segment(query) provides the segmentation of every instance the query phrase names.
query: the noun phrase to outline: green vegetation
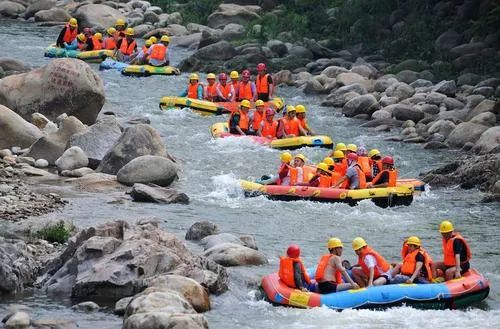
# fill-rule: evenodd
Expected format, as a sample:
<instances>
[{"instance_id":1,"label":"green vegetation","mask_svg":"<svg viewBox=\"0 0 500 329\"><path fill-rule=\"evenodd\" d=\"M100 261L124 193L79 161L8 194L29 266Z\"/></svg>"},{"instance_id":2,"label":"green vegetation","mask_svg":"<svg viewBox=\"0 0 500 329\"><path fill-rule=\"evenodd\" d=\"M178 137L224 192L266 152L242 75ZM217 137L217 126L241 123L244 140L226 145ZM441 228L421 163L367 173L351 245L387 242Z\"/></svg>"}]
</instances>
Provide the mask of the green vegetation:
<instances>
[{"instance_id":1,"label":"green vegetation","mask_svg":"<svg viewBox=\"0 0 500 329\"><path fill-rule=\"evenodd\" d=\"M171 0L154 0L150 1L153 5L161 7L165 12L169 13L179 11L182 15L184 23L196 23L206 25L208 15L217 9L217 7L224 1L216 0L181 0L177 1Z\"/></svg>"},{"instance_id":2,"label":"green vegetation","mask_svg":"<svg viewBox=\"0 0 500 329\"><path fill-rule=\"evenodd\" d=\"M68 240L71 235L70 229L68 229L63 221L61 221L55 225L48 225L36 233L37 238L46 240L51 243L55 242L63 244Z\"/></svg>"}]
</instances>

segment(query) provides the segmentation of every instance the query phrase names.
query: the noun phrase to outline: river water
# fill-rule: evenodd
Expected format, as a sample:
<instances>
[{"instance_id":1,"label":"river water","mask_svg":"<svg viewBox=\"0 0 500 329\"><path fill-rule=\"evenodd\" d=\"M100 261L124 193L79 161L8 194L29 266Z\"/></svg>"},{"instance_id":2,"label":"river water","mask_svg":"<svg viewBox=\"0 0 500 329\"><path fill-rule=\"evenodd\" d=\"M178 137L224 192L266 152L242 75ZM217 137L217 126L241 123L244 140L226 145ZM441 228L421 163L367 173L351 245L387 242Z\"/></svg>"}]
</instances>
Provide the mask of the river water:
<instances>
[{"instance_id":1,"label":"river water","mask_svg":"<svg viewBox=\"0 0 500 329\"><path fill-rule=\"evenodd\" d=\"M77 227L86 227L114 219L124 219L134 223L138 218L153 217L161 219L164 227L182 239L187 229L196 221L209 220L217 224L222 232L255 235L259 248L270 260L267 266L232 268L230 290L221 296L212 297L213 310L206 314L211 328L330 328L337 325L348 328L455 327L463 328L500 327L500 271L497 241L500 237L499 218L500 204L479 204L483 194L476 190L461 190L457 188L431 189L415 199L412 206L382 209L365 200L356 207L340 204L321 204L309 202L274 202L261 197L245 198L237 186L237 178L254 178L277 171L280 152L239 139L211 140L208 126L224 119L220 117L203 117L189 111L161 112L158 107L161 96L178 94L186 84L187 75L172 77L128 78L113 71L99 72L105 84L106 100L104 110L115 112L119 118L147 117L161 134L170 153L178 159L183 169L176 187L190 196L190 205L172 205L136 204L119 195L68 194L66 198L70 203L60 212L50 214L45 217L70 219ZM326 250L325 245L329 237L337 236L345 241L344 257L355 263L355 255L348 246L354 237L362 236L386 257L393 260L398 259L402 240L410 235L418 235L433 257L439 259L441 239L436 227L443 218L449 218L470 243L473 255L472 265L491 280L491 292L487 300L468 311L425 311L402 307L384 311L354 310L338 312L323 308L304 310L272 306L259 298L256 287L262 276L277 270L279 257L291 242L301 245L303 258L307 266L312 266ZM380 149L383 154L393 154L402 177L416 177L419 173L439 166L455 155L453 151L424 151L421 146L386 142L382 139L387 135L359 128L359 121L342 117L337 110L318 106L319 98L302 95L293 88L280 88L278 93L291 103L302 103L308 107L310 122L317 132L329 135L337 142L354 143ZM43 51L57 36L58 28L41 28L28 23L0 20L0 56L16 57L35 66L46 64L48 59L43 58ZM21 298L0 300L0 312L15 301L32 307L35 317L73 318L81 328L121 328L121 319L106 310L95 315L76 313L70 309L70 301L50 298L39 293ZM327 151L318 149L302 149L302 153L313 162L321 160ZM185 50L172 47L174 65L189 54ZM202 251L196 244L187 243L194 251Z\"/></svg>"}]
</instances>

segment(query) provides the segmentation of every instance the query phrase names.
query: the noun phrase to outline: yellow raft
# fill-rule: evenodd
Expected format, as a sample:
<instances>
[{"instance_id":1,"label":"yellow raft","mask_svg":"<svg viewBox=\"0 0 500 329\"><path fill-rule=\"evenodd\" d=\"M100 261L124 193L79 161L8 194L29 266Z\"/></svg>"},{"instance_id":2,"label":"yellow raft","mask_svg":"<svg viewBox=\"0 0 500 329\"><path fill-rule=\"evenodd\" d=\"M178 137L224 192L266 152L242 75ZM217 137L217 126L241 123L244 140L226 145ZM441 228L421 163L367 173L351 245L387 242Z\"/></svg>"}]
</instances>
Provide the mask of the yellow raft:
<instances>
[{"instance_id":1,"label":"yellow raft","mask_svg":"<svg viewBox=\"0 0 500 329\"><path fill-rule=\"evenodd\" d=\"M171 66L167 66L157 67L150 65L129 65L123 69L122 72L123 75L132 76L141 76L162 75L180 75L180 71L178 68Z\"/></svg>"},{"instance_id":2,"label":"yellow raft","mask_svg":"<svg viewBox=\"0 0 500 329\"><path fill-rule=\"evenodd\" d=\"M184 97L167 96L160 99L160 109L164 110L175 109L189 108L204 115L220 115L226 113L230 113L230 111L224 107L210 101Z\"/></svg>"}]
</instances>

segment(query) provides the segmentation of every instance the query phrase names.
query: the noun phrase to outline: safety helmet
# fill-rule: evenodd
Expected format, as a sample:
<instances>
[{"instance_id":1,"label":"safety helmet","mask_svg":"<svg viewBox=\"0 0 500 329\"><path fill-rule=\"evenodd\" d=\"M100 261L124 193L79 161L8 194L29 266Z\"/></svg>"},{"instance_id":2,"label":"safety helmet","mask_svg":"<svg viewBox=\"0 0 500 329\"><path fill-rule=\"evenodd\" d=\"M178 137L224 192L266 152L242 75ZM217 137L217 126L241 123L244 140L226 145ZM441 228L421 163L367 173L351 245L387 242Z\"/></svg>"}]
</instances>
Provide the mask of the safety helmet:
<instances>
[{"instance_id":1,"label":"safety helmet","mask_svg":"<svg viewBox=\"0 0 500 329\"><path fill-rule=\"evenodd\" d=\"M83 42L84 40L85 42L85 38L86 38L84 34L82 33L81 33L77 35L77 38L78 40Z\"/></svg>"},{"instance_id":2,"label":"safety helmet","mask_svg":"<svg viewBox=\"0 0 500 329\"><path fill-rule=\"evenodd\" d=\"M115 25L116 26L125 26L125 20L123 19L117 19Z\"/></svg>"},{"instance_id":3,"label":"safety helmet","mask_svg":"<svg viewBox=\"0 0 500 329\"><path fill-rule=\"evenodd\" d=\"M295 108L296 108L296 112L297 114L300 113L305 113L307 112L305 107L302 105L296 105Z\"/></svg>"},{"instance_id":4,"label":"safety helmet","mask_svg":"<svg viewBox=\"0 0 500 329\"><path fill-rule=\"evenodd\" d=\"M167 35L162 35L160 39L161 42L168 42L169 44L170 40L170 37Z\"/></svg>"},{"instance_id":5,"label":"safety helmet","mask_svg":"<svg viewBox=\"0 0 500 329\"><path fill-rule=\"evenodd\" d=\"M440 233L448 233L453 231L454 229L453 225L450 221L446 220L445 220L440 223L439 228Z\"/></svg>"},{"instance_id":6,"label":"safety helmet","mask_svg":"<svg viewBox=\"0 0 500 329\"><path fill-rule=\"evenodd\" d=\"M152 44L151 40L146 40L145 45L148 49Z\"/></svg>"},{"instance_id":7,"label":"safety helmet","mask_svg":"<svg viewBox=\"0 0 500 329\"><path fill-rule=\"evenodd\" d=\"M77 19L74 18L70 18L69 22L68 22L71 27L77 27L78 25Z\"/></svg>"},{"instance_id":8,"label":"safety helmet","mask_svg":"<svg viewBox=\"0 0 500 329\"><path fill-rule=\"evenodd\" d=\"M409 245L415 245L420 247L421 245L421 241L418 237L414 236L412 236L408 238L406 242Z\"/></svg>"},{"instance_id":9,"label":"safety helmet","mask_svg":"<svg viewBox=\"0 0 500 329\"><path fill-rule=\"evenodd\" d=\"M323 162L322 162L317 165L317 169L323 170L324 171L329 172L329 169L327 164Z\"/></svg>"},{"instance_id":10,"label":"safety helmet","mask_svg":"<svg viewBox=\"0 0 500 329\"><path fill-rule=\"evenodd\" d=\"M352 247L354 251L361 249L363 247L367 246L367 245L366 241L362 238L360 237L356 237L352 242Z\"/></svg>"},{"instance_id":11,"label":"safety helmet","mask_svg":"<svg viewBox=\"0 0 500 329\"><path fill-rule=\"evenodd\" d=\"M294 243L287 248L287 256L291 258L298 258L300 255L300 247Z\"/></svg>"},{"instance_id":12,"label":"safety helmet","mask_svg":"<svg viewBox=\"0 0 500 329\"><path fill-rule=\"evenodd\" d=\"M94 36L97 40L102 40L102 34L98 32L99 33L95 33Z\"/></svg>"},{"instance_id":13,"label":"safety helmet","mask_svg":"<svg viewBox=\"0 0 500 329\"><path fill-rule=\"evenodd\" d=\"M237 71L231 71L230 74L230 78L233 79L238 79L239 77L239 75Z\"/></svg>"},{"instance_id":14,"label":"safety helmet","mask_svg":"<svg viewBox=\"0 0 500 329\"><path fill-rule=\"evenodd\" d=\"M394 161L393 157L389 156L385 156L382 160L382 162L383 164L394 165Z\"/></svg>"},{"instance_id":15,"label":"safety helmet","mask_svg":"<svg viewBox=\"0 0 500 329\"><path fill-rule=\"evenodd\" d=\"M322 162L328 165L329 166L333 166L334 164L334 162L332 158L330 157L325 157Z\"/></svg>"},{"instance_id":16,"label":"safety helmet","mask_svg":"<svg viewBox=\"0 0 500 329\"><path fill-rule=\"evenodd\" d=\"M199 78L198 74L194 73L192 73L191 75L190 73L189 80L199 80Z\"/></svg>"},{"instance_id":17,"label":"safety helmet","mask_svg":"<svg viewBox=\"0 0 500 329\"><path fill-rule=\"evenodd\" d=\"M245 70L242 72L242 76L245 77L250 77L250 71L249 70Z\"/></svg>"},{"instance_id":18,"label":"safety helmet","mask_svg":"<svg viewBox=\"0 0 500 329\"><path fill-rule=\"evenodd\" d=\"M358 155L355 153L350 153L347 155L347 159L350 160L357 161L358 159Z\"/></svg>"},{"instance_id":19,"label":"safety helmet","mask_svg":"<svg viewBox=\"0 0 500 329\"><path fill-rule=\"evenodd\" d=\"M151 40L152 44L156 44L158 41L158 39L154 36L152 36L148 39Z\"/></svg>"},{"instance_id":20,"label":"safety helmet","mask_svg":"<svg viewBox=\"0 0 500 329\"><path fill-rule=\"evenodd\" d=\"M227 80L227 74L225 73L220 73L218 77L219 80Z\"/></svg>"},{"instance_id":21,"label":"safety helmet","mask_svg":"<svg viewBox=\"0 0 500 329\"><path fill-rule=\"evenodd\" d=\"M207 80L210 79L216 79L216 77L214 73L208 73L207 76Z\"/></svg>"},{"instance_id":22,"label":"safety helmet","mask_svg":"<svg viewBox=\"0 0 500 329\"><path fill-rule=\"evenodd\" d=\"M291 153L287 152L283 152L280 156L280 160L283 162L288 163L292 160L292 156Z\"/></svg>"},{"instance_id":23,"label":"safety helmet","mask_svg":"<svg viewBox=\"0 0 500 329\"><path fill-rule=\"evenodd\" d=\"M338 238L331 238L328 240L327 247L329 249L337 248L339 247L343 247L342 241Z\"/></svg>"},{"instance_id":24,"label":"safety helmet","mask_svg":"<svg viewBox=\"0 0 500 329\"><path fill-rule=\"evenodd\" d=\"M294 106L290 105L289 104L286 108L286 112L288 113L292 112L296 112L296 108Z\"/></svg>"},{"instance_id":25,"label":"safety helmet","mask_svg":"<svg viewBox=\"0 0 500 329\"><path fill-rule=\"evenodd\" d=\"M125 32L125 35L130 36L134 36L135 32L133 28L127 28Z\"/></svg>"},{"instance_id":26,"label":"safety helmet","mask_svg":"<svg viewBox=\"0 0 500 329\"><path fill-rule=\"evenodd\" d=\"M272 116L276 115L275 114L275 111L272 109L271 108L267 108L265 114L267 117Z\"/></svg>"},{"instance_id":27,"label":"safety helmet","mask_svg":"<svg viewBox=\"0 0 500 329\"><path fill-rule=\"evenodd\" d=\"M372 158L373 156L380 155L380 151L377 149L373 149L369 151L368 156L368 157Z\"/></svg>"},{"instance_id":28,"label":"safety helmet","mask_svg":"<svg viewBox=\"0 0 500 329\"><path fill-rule=\"evenodd\" d=\"M257 67L257 71L261 71L266 70L266 65L263 63L258 63L256 69Z\"/></svg>"},{"instance_id":29,"label":"safety helmet","mask_svg":"<svg viewBox=\"0 0 500 329\"><path fill-rule=\"evenodd\" d=\"M256 108L258 106L263 106L265 105L264 101L263 101L259 99L259 101L258 99L255 103Z\"/></svg>"},{"instance_id":30,"label":"safety helmet","mask_svg":"<svg viewBox=\"0 0 500 329\"><path fill-rule=\"evenodd\" d=\"M335 159L340 159L345 158L345 154L341 151L340 150L336 150L335 152L334 150L333 157Z\"/></svg>"},{"instance_id":31,"label":"safety helmet","mask_svg":"<svg viewBox=\"0 0 500 329\"><path fill-rule=\"evenodd\" d=\"M304 155L302 154L298 154L296 155L295 155L294 159L298 158L299 159L303 161L304 162L306 162L306 159Z\"/></svg>"},{"instance_id":32,"label":"safety helmet","mask_svg":"<svg viewBox=\"0 0 500 329\"><path fill-rule=\"evenodd\" d=\"M336 151L340 150L341 151L346 151L347 149L345 144L343 143L337 143L335 149Z\"/></svg>"},{"instance_id":33,"label":"safety helmet","mask_svg":"<svg viewBox=\"0 0 500 329\"><path fill-rule=\"evenodd\" d=\"M250 101L249 101L245 99L241 101L240 106L241 107L243 107L248 109L252 106L251 105Z\"/></svg>"},{"instance_id":34,"label":"safety helmet","mask_svg":"<svg viewBox=\"0 0 500 329\"><path fill-rule=\"evenodd\" d=\"M278 110L283 108L284 104L284 102L282 98L276 97L271 101L275 104L275 105Z\"/></svg>"},{"instance_id":35,"label":"safety helmet","mask_svg":"<svg viewBox=\"0 0 500 329\"><path fill-rule=\"evenodd\" d=\"M111 36L116 32L116 29L113 27L109 27L107 30L107 34Z\"/></svg>"},{"instance_id":36,"label":"safety helmet","mask_svg":"<svg viewBox=\"0 0 500 329\"><path fill-rule=\"evenodd\" d=\"M357 148L358 149L356 145L354 144L349 144L346 146L346 150L348 151L357 152Z\"/></svg>"}]
</instances>

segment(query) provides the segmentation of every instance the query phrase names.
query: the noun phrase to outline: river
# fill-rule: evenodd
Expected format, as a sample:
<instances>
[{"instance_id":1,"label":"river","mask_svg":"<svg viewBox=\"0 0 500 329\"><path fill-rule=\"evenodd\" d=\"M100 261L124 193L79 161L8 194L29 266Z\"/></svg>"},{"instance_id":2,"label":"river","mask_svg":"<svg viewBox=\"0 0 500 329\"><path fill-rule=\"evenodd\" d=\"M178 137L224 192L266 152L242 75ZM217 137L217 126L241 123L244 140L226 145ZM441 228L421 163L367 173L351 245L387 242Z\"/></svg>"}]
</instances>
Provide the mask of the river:
<instances>
[{"instance_id":1,"label":"river","mask_svg":"<svg viewBox=\"0 0 500 329\"><path fill-rule=\"evenodd\" d=\"M162 135L170 153L179 159L183 169L176 187L190 196L190 205L160 205L136 203L125 200L114 202L121 196L72 193L65 196L69 203L62 211L50 214L45 217L70 219L77 227L83 228L113 219L123 219L133 222L139 218L154 217L163 220L163 227L182 239L187 229L196 221L209 220L217 224L222 232L255 235L259 247L269 259L269 266L229 268L231 279L230 290L221 296L212 297L213 310L205 314L211 328L327 328L338 326L349 328L419 328L443 326L459 328L500 327L500 265L496 243L500 238L499 218L500 204L481 204L482 193L476 190L462 190L457 188L433 189L416 198L411 206L382 209L365 200L356 207L340 204L321 204L309 202L274 202L261 197L246 199L237 187L237 178L257 178L263 174L275 172L279 165L279 152L239 139L211 140L208 127L223 117L203 117L189 111L160 112L158 105L161 96L178 94L186 84L187 74L175 77L130 78L113 71L99 72L105 84L106 102L103 110L115 112L120 119L140 116L149 118ZM354 263L355 255L349 247L353 237L362 236L386 257L393 260L398 259L402 241L409 235L418 235L429 252L436 258L440 257L441 240L437 228L441 219L450 219L470 243L473 254L473 265L492 281L490 296L481 304L467 311L425 311L402 307L384 311L354 310L338 312L323 308L304 310L272 306L258 298L256 287L262 276L277 270L279 257L291 242L300 244L305 265L312 266L326 250L326 242L330 236L339 236L345 242L344 256ZM385 133L377 133L359 127L360 121L343 117L335 109L318 106L319 98L301 95L295 88L288 87L277 90L289 102L307 105L309 121L317 132L332 136L335 142L354 143L379 148L383 154L393 154L401 176L416 177L419 173L439 166L454 156L456 151L439 151L425 150L419 145L384 142ZM44 48L56 39L59 28L41 28L25 22L0 20L0 56L15 57L36 67L49 62L43 56ZM0 300L0 314L12 302L29 305L37 317L73 318L81 328L121 328L121 319L106 309L96 314L75 313L70 308L70 301L55 299L36 293L21 298ZM302 149L302 153L313 162L321 160L327 151L318 149ZM172 47L174 65L189 54L186 50ZM194 251L202 251L198 245L187 243Z\"/></svg>"}]
</instances>

